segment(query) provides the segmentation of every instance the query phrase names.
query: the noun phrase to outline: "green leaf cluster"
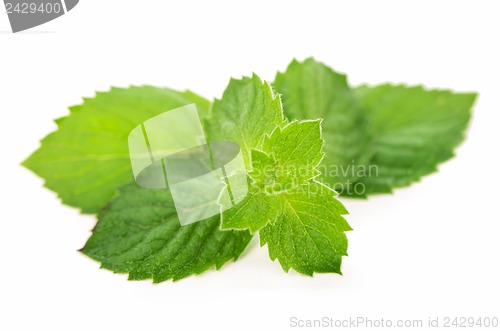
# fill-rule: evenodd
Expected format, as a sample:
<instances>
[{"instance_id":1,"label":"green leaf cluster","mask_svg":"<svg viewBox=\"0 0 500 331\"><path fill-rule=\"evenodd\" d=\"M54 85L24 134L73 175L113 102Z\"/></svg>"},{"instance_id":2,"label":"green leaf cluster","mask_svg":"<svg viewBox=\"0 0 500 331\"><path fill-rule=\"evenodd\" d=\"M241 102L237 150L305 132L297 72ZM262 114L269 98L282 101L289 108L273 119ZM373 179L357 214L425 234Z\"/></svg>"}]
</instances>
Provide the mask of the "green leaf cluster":
<instances>
[{"instance_id":1,"label":"green leaf cluster","mask_svg":"<svg viewBox=\"0 0 500 331\"><path fill-rule=\"evenodd\" d=\"M337 196L360 197L390 192L395 188L406 186L435 171L440 163L452 157L454 148L463 140L476 94L456 93L445 90L429 90L419 86L390 85L350 87L346 76L310 58L302 62L293 61L284 72L278 74L272 84L261 80L257 75L231 80L221 99L211 102L189 91L184 92L148 86L112 89L87 99L81 105L70 108L69 116L56 120L59 129L43 139L40 147L23 164L45 180L45 185L58 194L64 203L98 215L98 222L82 252L101 263L104 268L120 273L128 273L130 280L151 279L156 282L196 275L214 267L218 269L228 261L237 259L247 246L253 234L259 232L261 246L267 245L270 258L279 262L285 271L292 269L307 275L318 273L341 273L342 258L347 255L347 239L345 233L352 230L344 218L347 212ZM190 225L180 226L170 191L139 188L134 182L128 151L127 138L131 130L146 120L166 111L192 103L196 104L208 141L233 141L240 146L247 172L248 194L240 203L216 216Z\"/></svg>"}]
</instances>

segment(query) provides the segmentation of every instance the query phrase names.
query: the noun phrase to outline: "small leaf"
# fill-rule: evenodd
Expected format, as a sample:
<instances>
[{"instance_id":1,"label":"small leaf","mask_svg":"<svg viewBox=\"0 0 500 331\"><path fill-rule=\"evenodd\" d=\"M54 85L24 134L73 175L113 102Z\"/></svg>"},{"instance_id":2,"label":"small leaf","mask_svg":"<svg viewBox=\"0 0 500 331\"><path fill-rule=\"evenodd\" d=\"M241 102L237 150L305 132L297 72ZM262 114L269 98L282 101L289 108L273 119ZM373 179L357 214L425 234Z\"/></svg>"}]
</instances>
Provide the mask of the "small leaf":
<instances>
[{"instance_id":1,"label":"small leaf","mask_svg":"<svg viewBox=\"0 0 500 331\"><path fill-rule=\"evenodd\" d=\"M206 129L209 141L228 140L237 143L242 150L243 155L247 168L250 169L250 154L252 149L260 148L265 134L271 133L276 127L284 122L281 101L279 97L273 92L271 87L267 82L263 82L256 74L250 78L245 76L242 80L231 79L231 80L223 95L222 99L214 101L210 120L207 121Z\"/></svg>"},{"instance_id":2,"label":"small leaf","mask_svg":"<svg viewBox=\"0 0 500 331\"><path fill-rule=\"evenodd\" d=\"M342 261L342 256L347 256L347 239L344 233L352 229L341 215L348 213L340 202L334 197L335 193L325 186L314 181L300 187L296 191L283 193L278 197L283 207L280 215L276 221L269 224L260 231L261 245L268 245L270 258L273 260L278 259L285 272L292 268L301 273L312 276L314 272L323 273L341 273L340 269Z\"/></svg>"},{"instance_id":3,"label":"small leaf","mask_svg":"<svg viewBox=\"0 0 500 331\"><path fill-rule=\"evenodd\" d=\"M248 229L253 233L257 231L270 222L274 222L280 213L280 204L274 197L266 194L254 188L252 188L249 192L248 196L241 202L234 207L223 212L221 218L221 229L225 230L232 229Z\"/></svg>"},{"instance_id":4,"label":"small leaf","mask_svg":"<svg viewBox=\"0 0 500 331\"><path fill-rule=\"evenodd\" d=\"M317 176L321 173L316 169L325 155L322 149L324 142L321 133L321 120L309 120L307 121L295 121L282 128L277 128L270 136L265 139L263 150L273 156L282 172L281 176L288 176L289 181L295 180L304 181Z\"/></svg>"},{"instance_id":5,"label":"small leaf","mask_svg":"<svg viewBox=\"0 0 500 331\"><path fill-rule=\"evenodd\" d=\"M245 199L234 207L222 213L222 229L249 229L254 233L270 222L274 222L281 212L281 200L275 197L287 191L294 190L319 174L315 167L321 162L324 155L322 151L323 141L320 126L321 121L295 121L282 128L277 127L270 136L266 136L262 147L264 151L252 150L252 169L249 174L249 185L251 189Z\"/></svg>"}]
</instances>

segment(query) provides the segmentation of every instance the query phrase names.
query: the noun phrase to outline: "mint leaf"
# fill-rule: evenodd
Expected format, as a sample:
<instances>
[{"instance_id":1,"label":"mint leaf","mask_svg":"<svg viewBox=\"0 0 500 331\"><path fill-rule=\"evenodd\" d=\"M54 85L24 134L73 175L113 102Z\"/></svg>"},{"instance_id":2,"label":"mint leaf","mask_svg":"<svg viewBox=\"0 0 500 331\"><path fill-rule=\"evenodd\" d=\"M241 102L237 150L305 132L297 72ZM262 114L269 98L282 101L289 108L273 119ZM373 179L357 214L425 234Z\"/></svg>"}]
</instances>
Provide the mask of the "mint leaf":
<instances>
[{"instance_id":1,"label":"mint leaf","mask_svg":"<svg viewBox=\"0 0 500 331\"><path fill-rule=\"evenodd\" d=\"M213 267L220 269L228 260L236 260L250 241L251 235L246 231L219 231L219 216L214 217L185 226L180 225L169 190L146 189L140 188L133 183L121 188L119 195L99 214L99 221L82 252L94 259L102 263L102 267L118 273L129 273L129 280L138 280L151 279L156 283L171 279L175 281L191 275L197 275Z\"/></svg>"},{"instance_id":2,"label":"mint leaf","mask_svg":"<svg viewBox=\"0 0 500 331\"><path fill-rule=\"evenodd\" d=\"M343 196L365 196L377 193L390 193L393 188L406 186L426 175L437 170L437 165L453 157L453 149L464 139L464 132L470 118L470 110L474 102L476 95L472 93L455 93L443 90L429 90L418 87L397 86L388 84L374 87L363 86L350 90L345 76L312 59L308 59L301 63L294 60L284 73L278 73L274 85L283 96L285 115L291 119L323 118L323 134L326 143L325 148L327 156L319 169L322 173L320 181L336 189Z\"/></svg>"},{"instance_id":3,"label":"mint leaf","mask_svg":"<svg viewBox=\"0 0 500 331\"><path fill-rule=\"evenodd\" d=\"M294 121L282 128L278 127L271 135L265 138L261 151L252 150L252 168L249 181L252 188L247 197L236 206L222 213L222 229L249 229L254 232L260 229L261 244L269 246L269 253L272 260L278 259L285 271L292 269L311 276L314 272L333 272L340 273L341 262L347 251L347 239L344 232L351 229L343 217L347 212L340 202L335 198L336 192L314 180L319 173L316 168L323 158L323 140L321 134L321 120L313 121Z\"/></svg>"},{"instance_id":4,"label":"mint leaf","mask_svg":"<svg viewBox=\"0 0 500 331\"><path fill-rule=\"evenodd\" d=\"M251 187L246 198L234 207L223 212L221 216L221 230L236 229L238 230L249 229L253 234L270 222L274 222L278 217L280 213L281 204L274 196L266 194L252 186Z\"/></svg>"},{"instance_id":5,"label":"mint leaf","mask_svg":"<svg viewBox=\"0 0 500 331\"><path fill-rule=\"evenodd\" d=\"M352 230L342 216L347 213L344 207L335 197L335 192L315 181L311 181L306 185L300 186L297 190L285 192L279 196L282 207L280 215L276 221L270 223L260 231L261 246L268 244L270 258L273 260L278 259L285 272L292 268L301 273L312 276L314 272L321 273L333 272L341 274L340 268L343 256L347 256L347 239L344 232Z\"/></svg>"},{"instance_id":6,"label":"mint leaf","mask_svg":"<svg viewBox=\"0 0 500 331\"><path fill-rule=\"evenodd\" d=\"M45 180L45 186L57 193L64 203L79 208L85 213L94 213L106 204L115 193L117 188L134 180L130 163L127 138L132 129L147 119L164 112L188 104L195 103L202 117L208 116L209 102L191 92L180 92L165 88L143 87L113 88L108 92L98 92L95 98L84 99L84 104L70 108L70 115L57 120L58 129L43 139L41 147L22 163Z\"/></svg>"},{"instance_id":7,"label":"mint leaf","mask_svg":"<svg viewBox=\"0 0 500 331\"><path fill-rule=\"evenodd\" d=\"M277 127L270 136L266 136L262 145L263 151L252 150L252 169L249 174L250 178L249 183L251 190L245 199L234 207L222 213L222 229L250 229L253 233L268 223L275 221L278 217L282 208L282 202L278 196L282 193L295 190L299 186L308 182L320 173L315 169L325 155L322 151L323 141L321 134L321 120L311 121L293 122L282 128Z\"/></svg>"},{"instance_id":8,"label":"mint leaf","mask_svg":"<svg viewBox=\"0 0 500 331\"><path fill-rule=\"evenodd\" d=\"M438 164L452 158L454 148L462 142L471 116L471 110L476 97L476 93L456 93L445 90L429 90L419 86L410 87L401 85L384 84L376 87L362 86L358 87L355 91L370 123L370 130L373 134L370 163L377 166L377 171L361 178L359 182L365 186L367 194L391 192L393 188L406 186L426 175L436 171Z\"/></svg>"},{"instance_id":9,"label":"mint leaf","mask_svg":"<svg viewBox=\"0 0 500 331\"><path fill-rule=\"evenodd\" d=\"M263 151L272 155L277 165L282 172L278 174L278 178L283 177L285 181L293 181L302 182L314 178L320 174L316 168L324 157L323 147L324 141L321 132L321 120L306 120L308 121L293 122L282 128L278 128L269 136L264 139Z\"/></svg>"},{"instance_id":10,"label":"mint leaf","mask_svg":"<svg viewBox=\"0 0 500 331\"><path fill-rule=\"evenodd\" d=\"M247 171L252 172L252 160L257 149L262 147L266 134L270 134L279 126L284 124L282 106L279 96L274 93L270 85L255 74L251 77L243 77L240 81L232 78L221 99L214 102L210 118L206 120L205 127L209 141L226 140L238 143L242 151ZM247 197L237 206L225 211L228 223L222 225L222 229L250 229L254 232L270 220L275 218L275 210L272 200L257 191L256 187L250 181ZM240 224L240 220L246 220L260 214L251 225ZM245 209L240 209L244 205ZM263 222L259 226L258 222Z\"/></svg>"},{"instance_id":11,"label":"mint leaf","mask_svg":"<svg viewBox=\"0 0 500 331\"><path fill-rule=\"evenodd\" d=\"M228 140L238 143L242 151L246 166L249 170L251 164L250 155L252 149L260 147L263 142L264 135L273 131L277 125L281 125L284 121L280 97L274 93L271 87L267 82L263 82L255 73L251 78L245 76L242 80L231 79L231 80L223 95L222 99L214 101L210 120L207 120L206 127L207 134L209 141Z\"/></svg>"},{"instance_id":12,"label":"mint leaf","mask_svg":"<svg viewBox=\"0 0 500 331\"><path fill-rule=\"evenodd\" d=\"M282 94L285 116L292 120L312 119L323 118L322 125L326 156L322 165L319 169L322 173L321 180L341 192L352 190L351 186L358 178L358 171L353 171L353 167L366 165L369 159L370 132L367 126L367 119L357 102L354 94L348 85L346 76L335 72L325 65L310 58L302 62L292 61L284 73L278 73L273 84L277 91Z\"/></svg>"}]
</instances>

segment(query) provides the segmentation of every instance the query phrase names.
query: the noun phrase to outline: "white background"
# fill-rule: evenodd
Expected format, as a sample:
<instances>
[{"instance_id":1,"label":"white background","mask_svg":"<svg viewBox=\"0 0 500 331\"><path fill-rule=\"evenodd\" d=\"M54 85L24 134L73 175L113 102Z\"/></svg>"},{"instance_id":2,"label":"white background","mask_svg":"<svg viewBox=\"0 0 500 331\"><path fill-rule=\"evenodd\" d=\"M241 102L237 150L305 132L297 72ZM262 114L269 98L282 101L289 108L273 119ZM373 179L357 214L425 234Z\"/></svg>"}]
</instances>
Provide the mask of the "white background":
<instances>
[{"instance_id":1,"label":"white background","mask_svg":"<svg viewBox=\"0 0 500 331\"><path fill-rule=\"evenodd\" d=\"M340 319L358 316L391 319L466 316L499 316L500 299L500 218L498 214L498 160L500 88L499 7L496 1L247 1L162 1L84 0L67 15L24 33L11 34L6 14L0 13L1 210L0 245L0 330L202 330L288 330L290 316L309 320L327 316ZM347 74L352 84L392 81L480 93L467 141L457 150L457 157L441 166L440 172L389 196L382 196L363 201L343 200L351 213L348 219L355 231L349 233L349 256L343 261L343 275L318 275L312 278L282 271L278 263L269 261L266 248L252 247L237 264L228 263L220 272L212 271L174 283L128 282L126 276L99 269L99 265L76 251L85 243L95 222L94 216L81 216L77 210L61 205L55 194L42 187L43 181L18 164L38 147L38 140L56 128L52 120L67 114L67 107L110 87L148 84L182 89L189 88L209 98L220 96L229 78L256 73L269 80L294 57L301 59L312 56Z\"/></svg>"}]
</instances>

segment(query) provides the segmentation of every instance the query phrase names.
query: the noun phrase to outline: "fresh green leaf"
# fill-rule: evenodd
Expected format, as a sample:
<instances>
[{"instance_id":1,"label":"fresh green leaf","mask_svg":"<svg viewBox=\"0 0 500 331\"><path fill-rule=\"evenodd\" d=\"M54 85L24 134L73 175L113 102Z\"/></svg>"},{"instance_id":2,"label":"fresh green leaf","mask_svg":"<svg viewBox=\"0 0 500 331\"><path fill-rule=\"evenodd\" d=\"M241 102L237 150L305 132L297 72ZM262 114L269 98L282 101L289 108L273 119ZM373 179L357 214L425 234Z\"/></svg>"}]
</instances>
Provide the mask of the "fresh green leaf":
<instances>
[{"instance_id":1,"label":"fresh green leaf","mask_svg":"<svg viewBox=\"0 0 500 331\"><path fill-rule=\"evenodd\" d=\"M249 229L254 232L260 229L261 245L268 245L271 259L278 259L286 272L291 268L310 276L315 272L340 272L342 257L347 253L347 240L344 232L351 230L342 215L348 213L340 202L335 198L336 192L313 180L319 173L316 168L323 159L323 140L321 136L321 120L313 121L294 121L282 128L278 127L270 136L266 137L262 147L263 151L252 150L252 168L250 175L251 190L247 198L234 207L222 213L222 229Z\"/></svg>"},{"instance_id":2,"label":"fresh green leaf","mask_svg":"<svg viewBox=\"0 0 500 331\"><path fill-rule=\"evenodd\" d=\"M393 188L406 186L426 175L437 170L438 164L447 160L453 156L453 149L464 139L464 132L470 118L470 110L474 102L476 95L472 93L455 93L443 90L427 90L420 87L409 87L386 84L374 87L363 86L350 90L345 76L335 72L326 66L310 58L301 63L294 60L284 73L278 73L274 85L278 92L282 93L285 115L291 119L323 118L323 133L326 143L325 150L327 154L320 169L322 173L321 181L336 189L343 196L365 196L377 193L390 193Z\"/></svg>"},{"instance_id":3,"label":"fresh green leaf","mask_svg":"<svg viewBox=\"0 0 500 331\"><path fill-rule=\"evenodd\" d=\"M401 85L384 84L376 87L363 86L356 88L356 93L370 123L370 130L373 134L370 165L377 167L358 180L365 188L367 194L391 192L393 188L406 186L419 179L423 176L436 171L438 164L447 160L454 156L453 149L462 142L471 114L471 109L477 95L473 93L456 93L445 90L429 90L419 86L409 87Z\"/></svg>"},{"instance_id":4,"label":"fresh green leaf","mask_svg":"<svg viewBox=\"0 0 500 331\"><path fill-rule=\"evenodd\" d=\"M143 86L127 88L113 88L108 92L98 92L95 98L85 99L83 104L70 108L70 115L57 120L58 129L43 139L41 147L26 160L23 164L45 180L45 186L56 192L65 204L80 208L85 213L94 213L104 206L115 193L117 188L134 180L130 163L127 138L131 130L146 120L166 111L195 102L201 117L208 117L209 102L190 92L179 92L169 89Z\"/></svg>"},{"instance_id":5,"label":"fresh green leaf","mask_svg":"<svg viewBox=\"0 0 500 331\"><path fill-rule=\"evenodd\" d=\"M314 180L292 191L287 191L277 197L282 205L282 210L277 220L268 224L260 232L261 245L268 245L270 258L273 260L278 259L285 272L292 268L301 273L312 276L314 272L321 273L341 273L340 269L343 256L347 256L347 239L344 232L352 230L342 216L348 212L335 197L335 192Z\"/></svg>"},{"instance_id":6,"label":"fresh green leaf","mask_svg":"<svg viewBox=\"0 0 500 331\"><path fill-rule=\"evenodd\" d=\"M254 156L255 150L262 147L266 134L270 134L279 126L284 124L283 112L280 98L273 91L270 85L254 74L252 77L245 77L239 80L232 79L220 100L215 100L211 113L211 118L207 119L205 127L209 141L226 140L237 142L242 151L247 170L251 172L253 167L251 163ZM275 218L275 209L272 205L273 201L255 187L250 180L248 196L237 206L247 206L243 209L234 207L224 212L229 222L221 227L225 229L236 228L244 229L249 228L254 232L270 220ZM242 219L246 220L257 215L256 221L247 227L239 224ZM258 222L262 222L259 226Z\"/></svg>"},{"instance_id":7,"label":"fresh green leaf","mask_svg":"<svg viewBox=\"0 0 500 331\"><path fill-rule=\"evenodd\" d=\"M263 147L263 151L273 156L280 171L278 175L288 182L295 181L302 182L314 178L321 173L316 169L324 157L323 147L324 141L321 134L321 120L307 120L305 121L295 121L282 128L277 128L270 136L266 136Z\"/></svg>"},{"instance_id":8,"label":"fresh green leaf","mask_svg":"<svg viewBox=\"0 0 500 331\"><path fill-rule=\"evenodd\" d=\"M274 93L271 87L267 82L263 82L255 73L251 78L245 76L242 80L231 79L231 80L223 95L222 99L214 101L211 115L211 119L207 121L206 128L208 138L210 141L227 140L237 143L241 148L247 169L250 169L251 165L250 154L252 149L259 148L263 142L264 135L272 132L278 125L282 125L284 121L281 102L280 98Z\"/></svg>"},{"instance_id":9,"label":"fresh green leaf","mask_svg":"<svg viewBox=\"0 0 500 331\"><path fill-rule=\"evenodd\" d=\"M102 263L102 267L118 273L128 273L131 280L152 279L156 283L170 279L177 280L192 275L198 275L214 266L218 269L229 260L238 258L252 237L248 231L219 231L219 216L184 226L180 225L169 190L147 189L140 188L134 184L129 184L121 189L117 197L102 211L92 236L82 250L88 256Z\"/></svg>"},{"instance_id":10,"label":"fresh green leaf","mask_svg":"<svg viewBox=\"0 0 500 331\"><path fill-rule=\"evenodd\" d=\"M266 194L260 190L250 185L250 189L246 198L234 207L223 212L221 216L221 229L225 230L232 229L249 229L253 234L270 222L274 222L279 217L281 205L274 196Z\"/></svg>"},{"instance_id":11,"label":"fresh green leaf","mask_svg":"<svg viewBox=\"0 0 500 331\"><path fill-rule=\"evenodd\" d=\"M245 199L234 207L222 213L222 229L249 229L254 233L269 222L275 221L278 217L282 206L277 196L287 191L294 191L299 186L311 180L320 173L315 169L325 155L322 151L323 141L320 128L321 120L311 121L293 122L282 128L277 127L270 136L266 136L262 147L263 151L252 150L252 169L249 174L251 190Z\"/></svg>"},{"instance_id":12,"label":"fresh green leaf","mask_svg":"<svg viewBox=\"0 0 500 331\"><path fill-rule=\"evenodd\" d=\"M358 172L354 168L366 166L370 156L369 151L370 137L366 118L356 101L354 93L348 85L346 76L335 72L325 65L310 58L302 62L292 61L284 73L278 73L273 85L282 96L285 116L291 120L323 119L322 125L326 156L323 163L319 169L322 173L321 180L329 186L336 189L341 193L352 190L351 186L358 178Z\"/></svg>"}]
</instances>

